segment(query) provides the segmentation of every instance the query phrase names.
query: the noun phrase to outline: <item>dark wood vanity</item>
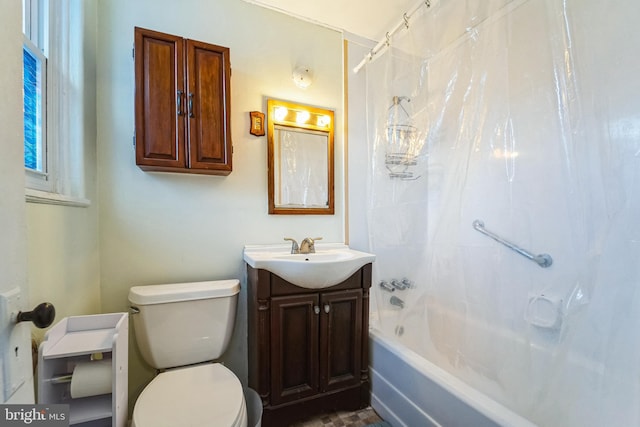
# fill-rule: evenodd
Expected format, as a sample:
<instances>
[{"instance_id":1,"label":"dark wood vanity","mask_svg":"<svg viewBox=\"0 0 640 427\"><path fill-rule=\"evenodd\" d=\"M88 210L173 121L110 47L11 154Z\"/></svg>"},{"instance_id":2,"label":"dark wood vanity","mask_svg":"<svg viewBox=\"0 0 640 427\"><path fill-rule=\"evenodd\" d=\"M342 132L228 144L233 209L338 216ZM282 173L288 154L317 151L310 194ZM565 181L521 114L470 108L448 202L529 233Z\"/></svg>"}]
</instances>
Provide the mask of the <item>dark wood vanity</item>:
<instances>
[{"instance_id":1,"label":"dark wood vanity","mask_svg":"<svg viewBox=\"0 0 640 427\"><path fill-rule=\"evenodd\" d=\"M249 386L258 392L262 399L264 409L262 423L263 427L282 427L313 414L333 410L354 410L368 406L370 399L368 351L369 292L371 285L372 265L368 263L340 284L322 289L310 289L299 287L266 270L247 267L248 277L248 362Z\"/></svg>"}]
</instances>

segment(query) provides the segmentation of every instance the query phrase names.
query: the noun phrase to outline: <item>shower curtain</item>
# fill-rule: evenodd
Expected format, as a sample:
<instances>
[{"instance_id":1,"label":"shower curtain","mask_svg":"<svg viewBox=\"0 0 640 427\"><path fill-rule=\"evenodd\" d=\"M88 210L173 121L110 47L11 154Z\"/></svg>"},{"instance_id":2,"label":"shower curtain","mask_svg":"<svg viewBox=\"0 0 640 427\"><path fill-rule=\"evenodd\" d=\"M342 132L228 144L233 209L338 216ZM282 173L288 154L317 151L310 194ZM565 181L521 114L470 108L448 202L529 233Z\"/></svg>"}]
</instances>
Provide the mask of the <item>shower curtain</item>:
<instances>
[{"instance_id":1,"label":"shower curtain","mask_svg":"<svg viewBox=\"0 0 640 427\"><path fill-rule=\"evenodd\" d=\"M368 144L368 216L370 248L377 256L374 266L374 299L382 331L397 339L409 325L419 325L417 350L439 366L540 426L640 426L640 107L640 38L635 27L640 18L640 4L630 1L604 3L593 0L441 0L419 9L407 22L407 27L391 38L387 50L365 66ZM475 229L474 221L482 221L484 229L534 255L548 254L553 262L546 268Z\"/></svg>"}]
</instances>

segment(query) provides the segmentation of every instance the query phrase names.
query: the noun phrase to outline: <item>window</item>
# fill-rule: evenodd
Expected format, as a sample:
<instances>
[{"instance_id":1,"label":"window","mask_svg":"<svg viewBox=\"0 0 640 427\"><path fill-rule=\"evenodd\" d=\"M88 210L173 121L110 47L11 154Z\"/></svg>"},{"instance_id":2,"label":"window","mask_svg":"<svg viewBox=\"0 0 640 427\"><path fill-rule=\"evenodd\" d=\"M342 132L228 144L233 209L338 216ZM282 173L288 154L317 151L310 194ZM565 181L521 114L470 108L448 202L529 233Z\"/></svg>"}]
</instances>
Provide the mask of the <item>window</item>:
<instances>
[{"instance_id":1,"label":"window","mask_svg":"<svg viewBox=\"0 0 640 427\"><path fill-rule=\"evenodd\" d=\"M35 172L46 173L46 121L43 117L46 111L46 59L41 52L25 43L23 50L24 88L24 126L25 148L25 167Z\"/></svg>"},{"instance_id":2,"label":"window","mask_svg":"<svg viewBox=\"0 0 640 427\"><path fill-rule=\"evenodd\" d=\"M24 35L23 56L23 85L24 107L24 160L27 176L27 187L48 191L52 191L51 178L48 174L51 168L47 161L47 134L46 117L47 95L47 59L44 53L45 49L43 36L46 10L40 1L23 0L23 31Z\"/></svg>"},{"instance_id":3,"label":"window","mask_svg":"<svg viewBox=\"0 0 640 427\"><path fill-rule=\"evenodd\" d=\"M82 160L84 127L83 80L83 42L84 8L82 0L22 0L24 41L23 50L24 126L24 161L26 176L26 197L29 202L87 206L90 202L84 198L84 165Z\"/></svg>"}]
</instances>

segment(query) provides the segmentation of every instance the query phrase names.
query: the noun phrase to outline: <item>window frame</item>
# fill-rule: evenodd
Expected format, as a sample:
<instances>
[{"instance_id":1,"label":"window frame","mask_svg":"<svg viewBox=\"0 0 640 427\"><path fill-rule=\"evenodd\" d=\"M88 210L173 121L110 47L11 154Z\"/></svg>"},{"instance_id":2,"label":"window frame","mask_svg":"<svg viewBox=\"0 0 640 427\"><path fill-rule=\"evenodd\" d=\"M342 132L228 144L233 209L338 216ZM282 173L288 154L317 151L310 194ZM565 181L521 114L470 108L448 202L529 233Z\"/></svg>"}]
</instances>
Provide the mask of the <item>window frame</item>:
<instances>
[{"instance_id":1,"label":"window frame","mask_svg":"<svg viewBox=\"0 0 640 427\"><path fill-rule=\"evenodd\" d=\"M52 160L47 152L55 150L50 145L54 143L47 138L47 105L48 95L47 74L48 62L46 57L40 48L39 48L30 40L25 35L23 43L23 49L27 49L29 53L38 59L41 65L39 78L42 96L39 108L41 121L40 126L38 130L41 143L41 151L39 154L39 161L42 166L42 170L34 169L25 166L26 180L26 186L33 189L50 192L53 191L53 185L51 171L55 169L52 164Z\"/></svg>"},{"instance_id":2,"label":"window frame","mask_svg":"<svg viewBox=\"0 0 640 427\"><path fill-rule=\"evenodd\" d=\"M48 4L45 0L22 0L23 8L23 49L26 49L39 60L41 65L39 78L41 86L42 95L41 102L39 106L41 115L41 127L39 128L41 147L38 160L41 164L43 170L32 169L25 166L26 182L26 188L48 192L54 192L54 173L56 169L53 163L53 157L47 154L56 152L53 146L53 138L48 138L48 130L47 121L49 106L48 102L50 98L48 80L49 69L48 52L48 20L49 13Z\"/></svg>"},{"instance_id":3,"label":"window frame","mask_svg":"<svg viewBox=\"0 0 640 427\"><path fill-rule=\"evenodd\" d=\"M85 198L83 148L83 123L84 109L82 99L83 58L74 58L82 51L84 6L82 1L64 0L23 0L23 29L26 39L40 49L46 58L46 103L42 113L47 118L45 127L46 141L46 166L43 158L43 173L25 167L25 193L27 202L86 207L90 205L90 201ZM77 119L72 121L70 117Z\"/></svg>"}]
</instances>

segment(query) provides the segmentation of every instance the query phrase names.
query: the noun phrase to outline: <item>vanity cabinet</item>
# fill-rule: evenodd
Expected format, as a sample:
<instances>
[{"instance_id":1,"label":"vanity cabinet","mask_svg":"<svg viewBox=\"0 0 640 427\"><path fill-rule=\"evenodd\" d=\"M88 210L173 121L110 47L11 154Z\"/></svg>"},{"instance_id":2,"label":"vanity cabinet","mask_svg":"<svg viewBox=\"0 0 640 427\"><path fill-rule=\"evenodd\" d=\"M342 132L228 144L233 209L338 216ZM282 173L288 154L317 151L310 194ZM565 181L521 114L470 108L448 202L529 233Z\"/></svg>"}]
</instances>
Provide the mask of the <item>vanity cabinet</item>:
<instances>
[{"instance_id":1,"label":"vanity cabinet","mask_svg":"<svg viewBox=\"0 0 640 427\"><path fill-rule=\"evenodd\" d=\"M232 169L232 149L230 133L230 61L228 48L136 27L134 55L135 69L135 141L136 163L142 170L222 175L228 175Z\"/></svg>"},{"instance_id":2,"label":"vanity cabinet","mask_svg":"<svg viewBox=\"0 0 640 427\"><path fill-rule=\"evenodd\" d=\"M369 291L371 283L371 264L367 264L342 283L325 289L308 289L299 287L266 270L248 267L248 294L249 386L260 394L264 405L263 422L264 427L286 425L314 413L332 410L352 410L366 407L369 403L368 348L368 323Z\"/></svg>"}]
</instances>

